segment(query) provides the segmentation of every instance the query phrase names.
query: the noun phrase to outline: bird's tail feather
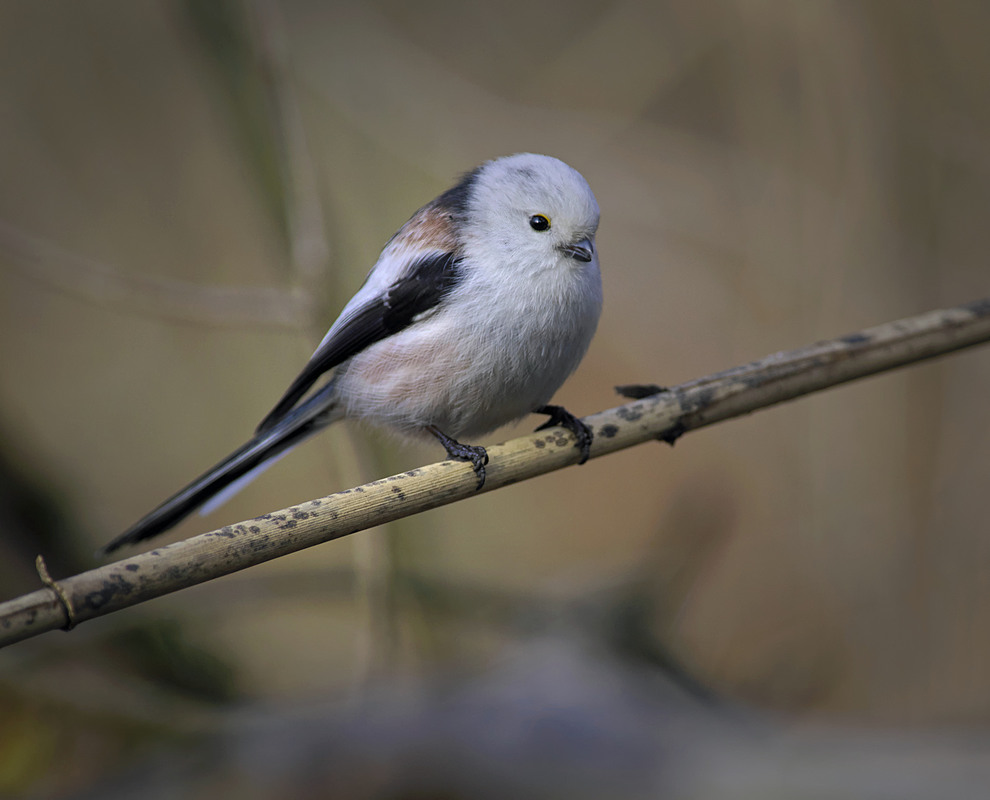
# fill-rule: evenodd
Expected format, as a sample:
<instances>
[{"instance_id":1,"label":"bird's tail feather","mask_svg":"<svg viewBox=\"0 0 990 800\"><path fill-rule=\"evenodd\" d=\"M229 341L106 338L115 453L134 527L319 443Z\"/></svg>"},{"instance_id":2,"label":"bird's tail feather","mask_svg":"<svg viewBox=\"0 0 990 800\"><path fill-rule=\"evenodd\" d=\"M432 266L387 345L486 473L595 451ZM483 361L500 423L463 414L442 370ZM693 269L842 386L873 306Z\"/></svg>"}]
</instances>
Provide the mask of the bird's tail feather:
<instances>
[{"instance_id":1,"label":"bird's tail feather","mask_svg":"<svg viewBox=\"0 0 990 800\"><path fill-rule=\"evenodd\" d=\"M204 507L215 508L231 497L265 469L294 447L337 418L333 413L332 396L328 385L268 429L257 434L241 447L153 510L103 548L103 553L110 553L124 545L133 544L149 539L169 529L197 510Z\"/></svg>"}]
</instances>

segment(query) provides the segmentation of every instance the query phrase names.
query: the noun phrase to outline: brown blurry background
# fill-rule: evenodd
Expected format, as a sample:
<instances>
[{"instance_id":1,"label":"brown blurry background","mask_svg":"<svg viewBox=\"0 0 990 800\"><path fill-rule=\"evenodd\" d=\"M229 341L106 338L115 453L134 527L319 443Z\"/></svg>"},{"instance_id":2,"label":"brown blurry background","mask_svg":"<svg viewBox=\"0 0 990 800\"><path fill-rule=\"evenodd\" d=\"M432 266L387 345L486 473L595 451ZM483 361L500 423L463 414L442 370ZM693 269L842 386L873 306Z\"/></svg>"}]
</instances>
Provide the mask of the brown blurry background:
<instances>
[{"instance_id":1,"label":"brown blurry background","mask_svg":"<svg viewBox=\"0 0 990 800\"><path fill-rule=\"evenodd\" d=\"M6 3L0 9L0 587L3 600L37 588L32 558L42 551L57 578L94 565L90 552L242 442L290 381L392 233L417 208L483 159L525 150L559 156L586 175L603 209L599 240L607 304L592 350L557 399L580 415L617 404L615 383L683 381L778 351L990 293L990 5L975 3L772 1L522 3L107 2ZM990 455L990 350L979 349L832 391L683 437L674 449L648 445L319 548L5 651L0 661L0 791L76 790L173 737L212 728L232 706L353 700L383 681L491 668L534 629L550 632L575 604L630 619L639 650L654 648L719 696L788 715L913 729L986 725L990 717L990 530L986 510ZM342 424L295 452L218 512L183 524L174 540L441 458L438 447L411 448Z\"/></svg>"}]
</instances>

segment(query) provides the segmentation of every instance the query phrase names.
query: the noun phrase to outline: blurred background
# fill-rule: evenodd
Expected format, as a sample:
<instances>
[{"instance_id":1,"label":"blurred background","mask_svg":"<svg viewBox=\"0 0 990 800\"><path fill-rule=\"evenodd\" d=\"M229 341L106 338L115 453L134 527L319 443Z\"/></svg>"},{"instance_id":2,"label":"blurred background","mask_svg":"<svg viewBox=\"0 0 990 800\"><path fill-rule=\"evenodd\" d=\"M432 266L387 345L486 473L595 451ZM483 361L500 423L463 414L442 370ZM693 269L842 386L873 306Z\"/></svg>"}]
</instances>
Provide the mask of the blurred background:
<instances>
[{"instance_id":1,"label":"blurred background","mask_svg":"<svg viewBox=\"0 0 990 800\"><path fill-rule=\"evenodd\" d=\"M93 550L244 441L299 369L390 236L412 212L482 160L523 150L553 154L583 172L598 196L606 307L592 350L557 399L579 415L618 405L614 384L682 382L781 350L990 294L990 6L978 3L745 0L522 3L113 0L83 4L64 1L0 5L0 600L39 588L32 561L40 551L57 579L94 566ZM245 797L334 797L637 796L832 796L968 797L990 777L990 532L985 503L990 464L990 350L978 348L689 434L676 445L637 448L290 557L6 650L0 657L0 796L29 796L190 796L219 786ZM412 448L343 424L305 445L216 513L183 524L173 541L442 458L438 447ZM535 417L490 439L500 442L543 421Z\"/></svg>"}]
</instances>

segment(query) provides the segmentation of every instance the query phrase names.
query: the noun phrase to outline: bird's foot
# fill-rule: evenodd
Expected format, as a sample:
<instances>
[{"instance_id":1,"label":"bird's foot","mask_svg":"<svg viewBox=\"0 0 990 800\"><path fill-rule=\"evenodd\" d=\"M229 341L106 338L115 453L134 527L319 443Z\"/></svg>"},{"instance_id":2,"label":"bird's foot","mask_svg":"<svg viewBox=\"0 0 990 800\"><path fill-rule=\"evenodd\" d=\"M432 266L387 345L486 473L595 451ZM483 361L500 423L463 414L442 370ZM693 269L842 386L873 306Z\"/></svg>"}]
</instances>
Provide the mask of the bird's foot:
<instances>
[{"instance_id":1,"label":"bird's foot","mask_svg":"<svg viewBox=\"0 0 990 800\"><path fill-rule=\"evenodd\" d=\"M467 445L459 442L443 433L436 426L428 425L425 429L439 440L444 447L449 459L467 462L471 464L478 481L476 490L480 490L484 485L486 478L485 466L489 460L486 449L481 446Z\"/></svg>"},{"instance_id":2,"label":"bird's foot","mask_svg":"<svg viewBox=\"0 0 990 800\"><path fill-rule=\"evenodd\" d=\"M535 413L547 414L551 417L548 421L536 428L537 431L556 426L561 426L573 433L577 440L577 446L581 452L581 457L578 463L582 464L586 462L590 456L590 450L593 437L593 433L590 427L561 406L551 405L545 405L535 409Z\"/></svg>"}]
</instances>

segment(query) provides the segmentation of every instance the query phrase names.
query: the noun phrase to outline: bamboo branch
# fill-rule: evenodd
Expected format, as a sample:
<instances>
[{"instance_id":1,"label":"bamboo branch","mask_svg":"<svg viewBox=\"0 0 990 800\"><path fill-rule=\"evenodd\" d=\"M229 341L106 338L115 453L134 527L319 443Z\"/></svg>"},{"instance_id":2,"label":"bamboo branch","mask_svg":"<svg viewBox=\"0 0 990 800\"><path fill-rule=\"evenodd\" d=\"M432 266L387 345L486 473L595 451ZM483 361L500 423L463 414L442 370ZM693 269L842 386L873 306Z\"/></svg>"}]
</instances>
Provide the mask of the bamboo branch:
<instances>
[{"instance_id":1,"label":"bamboo branch","mask_svg":"<svg viewBox=\"0 0 990 800\"><path fill-rule=\"evenodd\" d=\"M469 464L446 461L406 472L146 552L60 581L52 581L39 563L45 588L0 604L0 647L58 628L64 628L324 542L476 495L476 478ZM755 362L677 386L584 419L594 429L593 458L659 438L672 440L682 433L845 382L990 341L990 298L958 307L931 312L795 350L778 353ZM491 447L484 493L573 464L581 457L570 434L557 427Z\"/></svg>"}]
</instances>

